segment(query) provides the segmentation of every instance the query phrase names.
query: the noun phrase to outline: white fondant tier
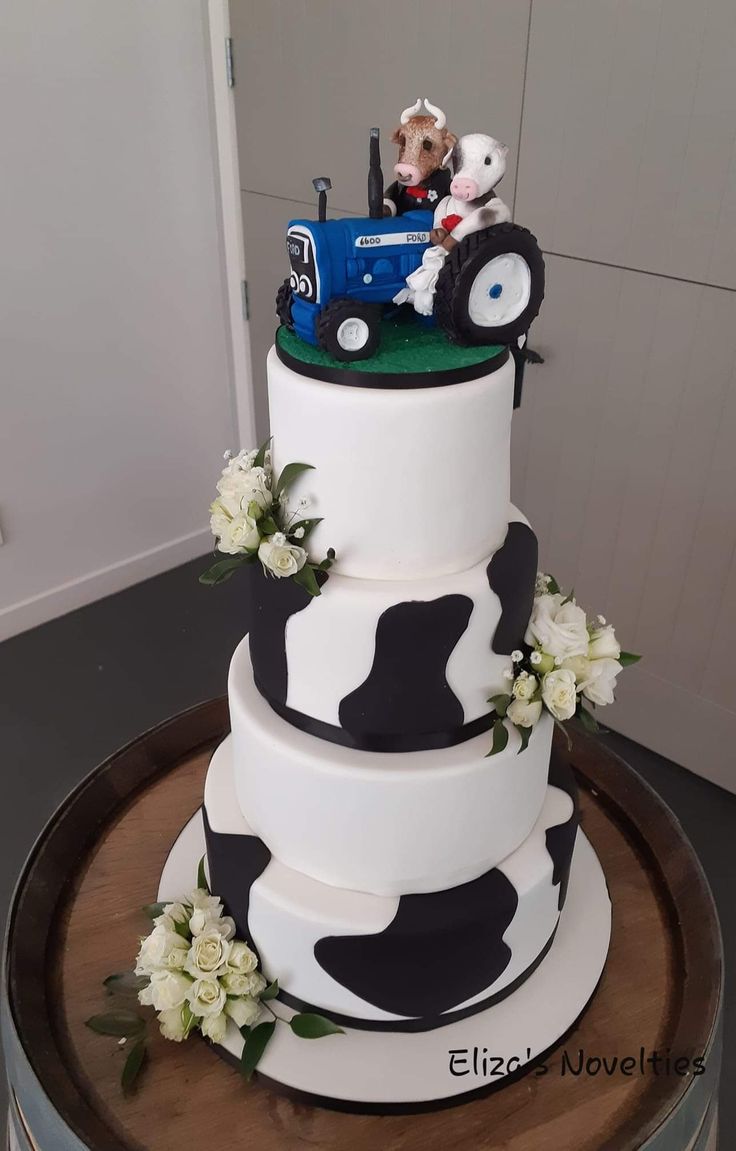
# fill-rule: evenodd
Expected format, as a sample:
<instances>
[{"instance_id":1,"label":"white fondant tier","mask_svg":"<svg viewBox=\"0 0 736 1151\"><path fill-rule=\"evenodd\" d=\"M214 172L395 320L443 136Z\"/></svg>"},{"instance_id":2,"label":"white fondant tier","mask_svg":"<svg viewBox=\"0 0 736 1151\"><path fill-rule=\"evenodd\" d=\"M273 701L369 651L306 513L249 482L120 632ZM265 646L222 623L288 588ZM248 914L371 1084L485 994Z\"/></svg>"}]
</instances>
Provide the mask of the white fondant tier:
<instances>
[{"instance_id":1,"label":"white fondant tier","mask_svg":"<svg viewBox=\"0 0 736 1151\"><path fill-rule=\"evenodd\" d=\"M229 691L235 782L239 804L254 831L283 864L327 884L382 895L439 890L469 881L489 870L516 849L530 833L542 808L547 783L553 723L546 713L535 727L526 751L518 755L520 737L512 730L505 751L487 759L490 741L488 732L446 749L399 753L361 751L322 740L293 727L275 713L254 686L247 639L237 647L230 666Z\"/></svg>"},{"instance_id":2,"label":"white fondant tier","mask_svg":"<svg viewBox=\"0 0 736 1151\"><path fill-rule=\"evenodd\" d=\"M306 1058L304 1041L296 1037L287 1025L278 1027L260 1063L257 1075L265 1083L313 1104L355 1111L426 1110L436 1100L439 1107L462 1102L477 1091L493 1088L482 1065L465 1076L450 1074L448 1052L487 1045L507 1074L529 1065L559 1041L580 1016L597 988L606 958L610 939L611 907L601 866L586 836L578 832L565 905L551 949L531 976L512 994L483 1011L437 1029L413 1034L346 1029L345 1033L310 1044ZM205 846L201 815L197 813L178 838L166 862L157 897L164 902L179 897L190 885ZM244 1040L231 1020L223 1048L233 1061L240 1060ZM288 1021L295 1011L276 1002L274 1006L281 1017Z\"/></svg>"},{"instance_id":3,"label":"white fondant tier","mask_svg":"<svg viewBox=\"0 0 736 1151\"><path fill-rule=\"evenodd\" d=\"M290 1003L348 1018L352 1026L407 1025L439 1026L519 985L551 943L560 914L560 883L565 884L575 836L574 804L569 792L548 785L539 817L523 844L480 881L434 895L404 897L371 895L325 885L286 867L276 859L260 860L260 874L248 873L253 831L237 806L230 741L225 741L216 751L209 768L205 792L210 878L233 914L247 906L247 924L238 922L238 931L253 940L268 978L277 978ZM558 860L557 876L547 841L548 830L570 827ZM386 999L396 1007L407 1005L404 1014L379 1006ZM429 965L438 963L440 954L445 981Z\"/></svg>"},{"instance_id":4,"label":"white fondant tier","mask_svg":"<svg viewBox=\"0 0 736 1151\"><path fill-rule=\"evenodd\" d=\"M353 387L308 378L283 364L272 347L267 361L271 431L275 471L296 460L314 466L294 485L293 497L309 496L312 502L308 515L324 519L310 537L310 555L321 558L331 546L337 553L336 571L348 576L383 580L429 578L470 568L502 543L506 530L510 487L510 431L513 405L514 365L511 357L492 373L470 381L438 387L416 389Z\"/></svg>"},{"instance_id":5,"label":"white fondant tier","mask_svg":"<svg viewBox=\"0 0 736 1151\"><path fill-rule=\"evenodd\" d=\"M321 596L301 599L287 618L278 610L286 589L254 569L250 651L258 689L286 719L314 735L370 750L401 751L452 745L478 733L479 721L490 724L488 699L509 688L504 675L512 666L510 652L521 645L532 601L537 564L536 541L525 517L513 506L507 511L508 532L500 550L464 572L418 580L363 580L331 573ZM239 671L249 677L250 669L241 661ZM511 575L498 579L500 565ZM231 685L237 690L237 672L233 670Z\"/></svg>"}]
</instances>

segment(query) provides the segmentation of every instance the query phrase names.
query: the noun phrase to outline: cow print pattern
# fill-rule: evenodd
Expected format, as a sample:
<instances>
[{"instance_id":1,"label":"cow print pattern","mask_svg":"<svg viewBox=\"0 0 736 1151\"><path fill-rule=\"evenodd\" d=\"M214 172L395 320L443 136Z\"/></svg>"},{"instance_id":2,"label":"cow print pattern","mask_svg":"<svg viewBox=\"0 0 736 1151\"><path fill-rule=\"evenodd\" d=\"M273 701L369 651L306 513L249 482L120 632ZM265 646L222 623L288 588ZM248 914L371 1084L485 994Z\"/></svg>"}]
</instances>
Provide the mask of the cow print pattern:
<instances>
[{"instance_id":1,"label":"cow print pattern","mask_svg":"<svg viewBox=\"0 0 736 1151\"><path fill-rule=\"evenodd\" d=\"M538 548L536 536L527 524L516 521L509 524L507 535L501 548L494 554L487 568L489 585L501 602L502 613L492 641L492 650L498 654L509 655L523 645L525 632L531 615L534 597L538 558Z\"/></svg>"}]
</instances>

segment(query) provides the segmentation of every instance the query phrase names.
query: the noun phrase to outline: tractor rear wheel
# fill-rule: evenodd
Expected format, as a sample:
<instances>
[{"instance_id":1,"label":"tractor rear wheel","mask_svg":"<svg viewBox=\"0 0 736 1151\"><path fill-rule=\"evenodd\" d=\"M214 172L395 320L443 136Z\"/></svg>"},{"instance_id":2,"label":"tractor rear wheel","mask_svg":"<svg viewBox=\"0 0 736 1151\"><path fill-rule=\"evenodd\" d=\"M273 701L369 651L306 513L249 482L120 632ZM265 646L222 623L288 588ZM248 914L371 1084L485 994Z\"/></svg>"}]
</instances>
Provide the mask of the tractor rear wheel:
<instances>
[{"instance_id":1,"label":"tractor rear wheel","mask_svg":"<svg viewBox=\"0 0 736 1151\"><path fill-rule=\"evenodd\" d=\"M336 359L343 361L355 361L370 358L377 350L380 340L380 322L382 311L380 307L351 299L338 299L331 301L324 309L317 320L317 335L320 346Z\"/></svg>"},{"instance_id":2,"label":"tractor rear wheel","mask_svg":"<svg viewBox=\"0 0 736 1151\"><path fill-rule=\"evenodd\" d=\"M293 292L289 278L286 278L277 290L276 299L276 312L281 325L293 330L292 311Z\"/></svg>"},{"instance_id":3,"label":"tractor rear wheel","mask_svg":"<svg viewBox=\"0 0 736 1151\"><path fill-rule=\"evenodd\" d=\"M441 269L436 287L435 312L438 323L452 339L461 344L510 344L526 333L540 309L544 293L544 260L535 238L526 228L507 222L470 234L453 249Z\"/></svg>"}]
</instances>

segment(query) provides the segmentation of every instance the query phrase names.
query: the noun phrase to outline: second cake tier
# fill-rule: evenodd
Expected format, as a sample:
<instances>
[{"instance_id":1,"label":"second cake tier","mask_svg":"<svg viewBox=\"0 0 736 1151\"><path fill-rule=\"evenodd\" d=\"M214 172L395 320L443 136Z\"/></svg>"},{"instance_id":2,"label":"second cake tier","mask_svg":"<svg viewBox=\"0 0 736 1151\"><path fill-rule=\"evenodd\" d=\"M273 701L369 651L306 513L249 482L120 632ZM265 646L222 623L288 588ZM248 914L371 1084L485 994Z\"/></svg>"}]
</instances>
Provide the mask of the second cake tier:
<instances>
[{"instance_id":1,"label":"second cake tier","mask_svg":"<svg viewBox=\"0 0 736 1151\"><path fill-rule=\"evenodd\" d=\"M464 571L430 579L381 581L357 579L331 573L320 596L314 597L292 581L266 578L258 566L249 569L251 600L249 645L256 686L278 714L306 732L346 746L375 751L410 751L449 747L491 728L490 697L507 690L512 651L521 647L532 608L537 567L537 539L524 517L512 505L507 511L503 542L496 552ZM233 663L229 688L236 697L241 688L240 675L250 681L250 668L240 658Z\"/></svg>"}]
</instances>

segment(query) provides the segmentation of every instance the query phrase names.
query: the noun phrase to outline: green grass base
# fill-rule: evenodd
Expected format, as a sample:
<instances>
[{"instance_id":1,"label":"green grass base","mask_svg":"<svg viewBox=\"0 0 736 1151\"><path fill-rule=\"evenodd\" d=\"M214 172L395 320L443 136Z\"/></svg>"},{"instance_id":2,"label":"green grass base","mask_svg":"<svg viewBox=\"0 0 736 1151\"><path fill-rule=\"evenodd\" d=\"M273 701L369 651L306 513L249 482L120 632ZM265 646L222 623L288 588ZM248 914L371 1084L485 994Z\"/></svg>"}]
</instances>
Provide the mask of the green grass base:
<instances>
[{"instance_id":1,"label":"green grass base","mask_svg":"<svg viewBox=\"0 0 736 1151\"><path fill-rule=\"evenodd\" d=\"M411 374L450 371L479 364L494 358L504 350L504 346L462 346L450 342L444 332L436 326L425 326L412 315L399 315L381 320L381 342L375 355L369 359L347 363L337 360L320 348L307 343L283 326L278 329L276 339L280 346L292 357L308 364L355 372L395 374Z\"/></svg>"}]
</instances>

